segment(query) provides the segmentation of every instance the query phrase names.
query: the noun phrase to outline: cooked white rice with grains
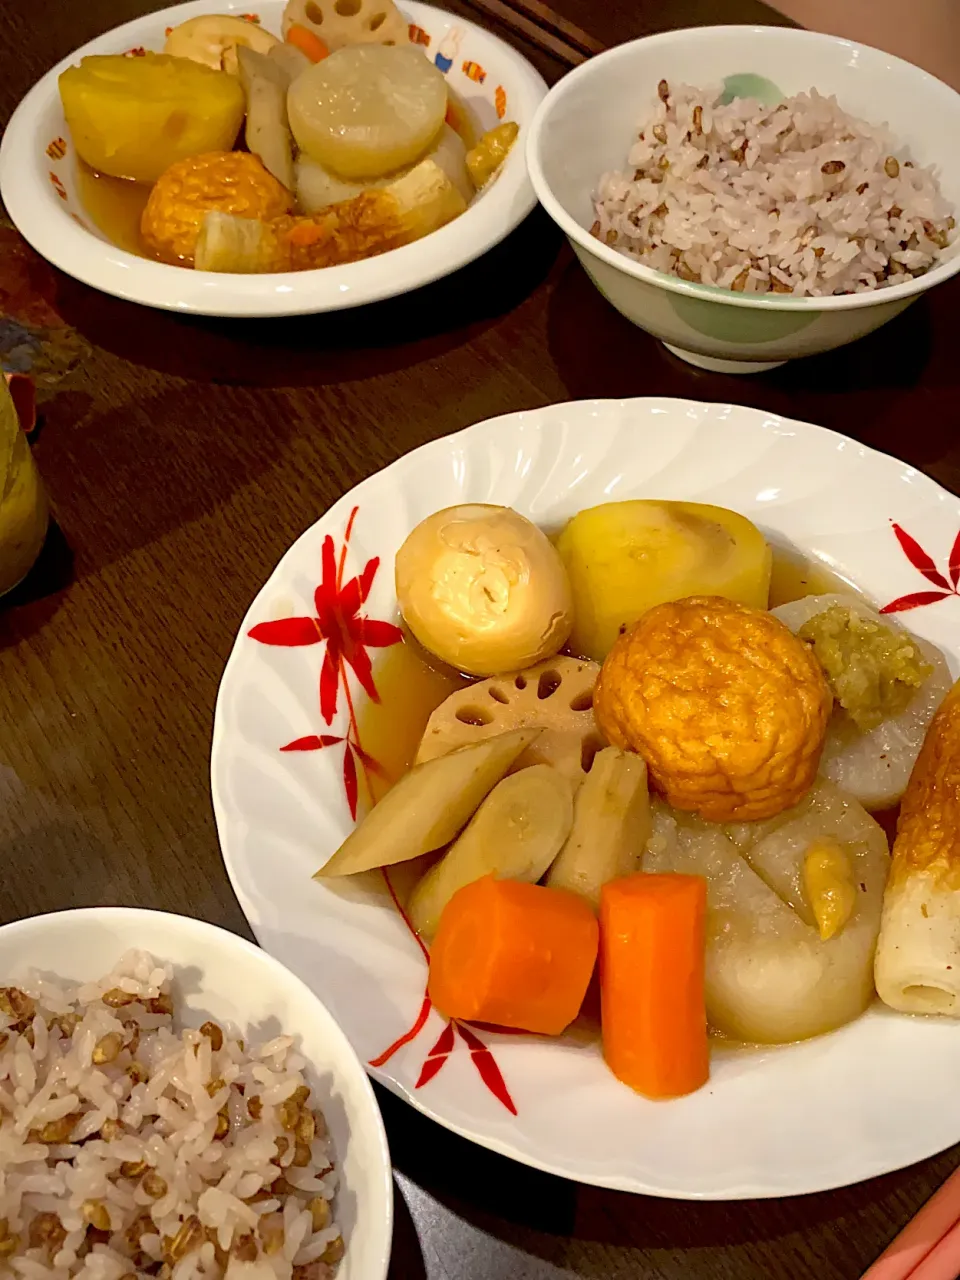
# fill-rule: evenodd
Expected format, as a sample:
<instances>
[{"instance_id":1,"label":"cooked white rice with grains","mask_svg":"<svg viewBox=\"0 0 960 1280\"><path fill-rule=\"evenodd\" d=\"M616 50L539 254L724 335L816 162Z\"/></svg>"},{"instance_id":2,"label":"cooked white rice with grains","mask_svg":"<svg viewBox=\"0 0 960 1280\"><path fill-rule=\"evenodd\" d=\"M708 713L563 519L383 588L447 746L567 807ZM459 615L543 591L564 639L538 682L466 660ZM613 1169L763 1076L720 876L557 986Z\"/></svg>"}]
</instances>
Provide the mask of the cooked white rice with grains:
<instances>
[{"instance_id":1,"label":"cooked white rice with grains","mask_svg":"<svg viewBox=\"0 0 960 1280\"><path fill-rule=\"evenodd\" d=\"M103 982L59 985L35 976L0 991L0 1273L35 1280L80 1276L94 1280L129 1280L149 1276L183 1280L331 1280L344 1250L332 1205L336 1177L325 1118L310 1105L304 1061L286 1035L249 1047L230 1030L207 1021L199 1030L175 1030L170 969L142 952L129 952Z\"/></svg>"},{"instance_id":2,"label":"cooked white rice with grains","mask_svg":"<svg viewBox=\"0 0 960 1280\"><path fill-rule=\"evenodd\" d=\"M596 237L655 270L740 292L821 296L859 292L894 284L928 271L953 238L954 211L941 194L933 168L916 168L884 128L875 128L845 113L834 99L810 90L770 108L753 99L738 99L721 106L719 92L660 82L656 105L628 156L629 171L609 173L601 179L595 201L596 220L591 230Z\"/></svg>"}]
</instances>

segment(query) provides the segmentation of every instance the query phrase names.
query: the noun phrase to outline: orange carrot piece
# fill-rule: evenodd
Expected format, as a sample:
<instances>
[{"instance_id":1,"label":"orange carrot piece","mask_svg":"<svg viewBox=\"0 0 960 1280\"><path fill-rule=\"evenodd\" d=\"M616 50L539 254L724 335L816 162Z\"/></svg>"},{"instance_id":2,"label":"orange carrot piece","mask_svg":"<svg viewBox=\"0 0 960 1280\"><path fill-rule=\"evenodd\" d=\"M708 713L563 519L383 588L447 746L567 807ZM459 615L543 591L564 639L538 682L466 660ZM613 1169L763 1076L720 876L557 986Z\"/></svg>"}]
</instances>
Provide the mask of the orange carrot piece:
<instances>
[{"instance_id":1,"label":"orange carrot piece","mask_svg":"<svg viewBox=\"0 0 960 1280\"><path fill-rule=\"evenodd\" d=\"M622 1082L649 1098L670 1098L690 1093L701 1087L709 1077L709 1055L704 991L706 882L699 876L640 873L607 883L601 891L600 928L600 971L603 1049L608 1066Z\"/></svg>"},{"instance_id":2,"label":"orange carrot piece","mask_svg":"<svg viewBox=\"0 0 960 1280\"><path fill-rule=\"evenodd\" d=\"M577 1017L595 965L599 932L596 917L585 901L568 891L508 880L498 880L489 875L459 889L444 909L431 952L428 992L436 1008L450 1019L491 1024L546 1035L558 1035Z\"/></svg>"},{"instance_id":3,"label":"orange carrot piece","mask_svg":"<svg viewBox=\"0 0 960 1280\"><path fill-rule=\"evenodd\" d=\"M286 41L298 48L313 62L317 63L329 56L329 49L323 40L308 29L298 24L293 24L286 35Z\"/></svg>"}]
</instances>

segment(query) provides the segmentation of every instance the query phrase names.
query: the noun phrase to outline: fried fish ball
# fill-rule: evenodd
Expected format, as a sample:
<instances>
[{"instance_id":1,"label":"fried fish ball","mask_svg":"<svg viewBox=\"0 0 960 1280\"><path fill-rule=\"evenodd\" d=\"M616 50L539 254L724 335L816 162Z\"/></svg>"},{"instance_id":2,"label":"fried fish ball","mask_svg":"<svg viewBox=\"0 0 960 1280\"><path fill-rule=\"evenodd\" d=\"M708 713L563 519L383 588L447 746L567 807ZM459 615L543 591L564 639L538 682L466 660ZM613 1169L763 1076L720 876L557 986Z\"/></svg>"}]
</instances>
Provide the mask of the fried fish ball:
<instances>
[{"instance_id":1,"label":"fried fish ball","mask_svg":"<svg viewBox=\"0 0 960 1280\"><path fill-rule=\"evenodd\" d=\"M216 211L247 218L268 220L288 213L292 206L292 194L265 169L259 158L249 153L220 151L191 157L173 165L165 171L153 187L142 217L141 232L146 246L164 261L181 265L193 265L197 242L206 213Z\"/></svg>"},{"instance_id":2,"label":"fried fish ball","mask_svg":"<svg viewBox=\"0 0 960 1280\"><path fill-rule=\"evenodd\" d=\"M833 700L822 671L809 649L772 615L719 597L693 597L653 608L614 645L603 666L595 694L595 714L599 728L612 744L639 752L647 762L652 785L677 809L695 812L713 822L769 818L797 803L814 783Z\"/></svg>"}]
</instances>

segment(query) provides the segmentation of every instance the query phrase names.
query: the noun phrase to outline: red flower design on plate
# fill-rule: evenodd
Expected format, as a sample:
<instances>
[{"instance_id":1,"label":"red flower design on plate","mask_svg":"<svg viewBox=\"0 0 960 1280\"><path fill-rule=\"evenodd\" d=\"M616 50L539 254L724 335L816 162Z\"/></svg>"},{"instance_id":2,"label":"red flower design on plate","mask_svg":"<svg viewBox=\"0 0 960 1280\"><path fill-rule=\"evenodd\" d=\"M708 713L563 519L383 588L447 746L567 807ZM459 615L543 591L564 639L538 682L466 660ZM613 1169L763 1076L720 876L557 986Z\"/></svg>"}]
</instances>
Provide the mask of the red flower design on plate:
<instances>
[{"instance_id":1,"label":"red flower design on plate","mask_svg":"<svg viewBox=\"0 0 960 1280\"><path fill-rule=\"evenodd\" d=\"M898 524L892 521L893 531L906 557L925 579L938 589L918 591L899 597L883 607L880 612L884 614L903 612L935 603L947 598L960 595L960 531L955 539L950 552L947 567L947 576L940 572L934 560L915 539Z\"/></svg>"},{"instance_id":2,"label":"red flower design on plate","mask_svg":"<svg viewBox=\"0 0 960 1280\"><path fill-rule=\"evenodd\" d=\"M319 680L319 706L322 719L330 727L337 712L340 690L344 694L348 716L347 734L309 734L283 746L281 751L312 751L344 743L343 783L352 818L356 819L358 799L358 762L365 773L377 773L380 765L362 748L348 675L349 668L370 700L379 701L368 649L387 647L402 641L402 631L392 623L368 618L361 610L368 597L380 565L379 557L369 558L362 571L344 583L343 579L348 549L358 508L351 510L339 555L332 537L326 534L321 549L321 581L314 593L314 615L292 617L256 624L248 636L262 644L283 647L299 647L326 642Z\"/></svg>"},{"instance_id":3,"label":"red flower design on plate","mask_svg":"<svg viewBox=\"0 0 960 1280\"><path fill-rule=\"evenodd\" d=\"M343 785L352 817L356 820L358 801L358 762L365 775L382 773L379 763L362 748L348 668L368 697L379 702L369 649L388 647L402 641L402 631L392 623L368 618L362 611L381 565L379 557L370 558L359 573L344 582L346 562L358 508L351 509L339 554L332 536L325 535L321 550L321 581L314 593L314 614L290 617L255 624L248 637L264 645L291 648L326 643L319 679L319 710L325 725L331 726L337 713L340 691L344 694L348 718L346 734L310 733L280 747L281 752L312 751L343 745ZM440 1072L460 1040L464 1043L484 1085L513 1116L517 1110L493 1054L472 1028L455 1021L447 1021L441 1034L427 1054L415 1086L419 1090ZM368 1065L381 1067L401 1048L419 1037L433 1011L431 999L426 992L413 1026ZM382 873L394 905L428 963L430 954L403 909L385 868Z\"/></svg>"},{"instance_id":4,"label":"red flower design on plate","mask_svg":"<svg viewBox=\"0 0 960 1280\"><path fill-rule=\"evenodd\" d=\"M448 1020L438 1038L426 1055L415 1085L416 1090L422 1088L438 1075L456 1047L455 1032L466 1045L470 1053L471 1060L484 1084L494 1097L513 1115L517 1115L517 1109L492 1051L471 1027L456 1020ZM433 1008L429 994L425 992L418 1014L411 1027L380 1054L368 1062L370 1066L381 1067L402 1048L416 1039L425 1027ZM421 937L417 934L395 891L387 868L382 868L382 875L395 907L429 965L429 952ZM509 1034L508 1029L497 1029Z\"/></svg>"},{"instance_id":5,"label":"red flower design on plate","mask_svg":"<svg viewBox=\"0 0 960 1280\"><path fill-rule=\"evenodd\" d=\"M53 161L58 161L65 157L67 150L67 143L62 137L58 137L50 143L46 149L47 156Z\"/></svg>"}]
</instances>

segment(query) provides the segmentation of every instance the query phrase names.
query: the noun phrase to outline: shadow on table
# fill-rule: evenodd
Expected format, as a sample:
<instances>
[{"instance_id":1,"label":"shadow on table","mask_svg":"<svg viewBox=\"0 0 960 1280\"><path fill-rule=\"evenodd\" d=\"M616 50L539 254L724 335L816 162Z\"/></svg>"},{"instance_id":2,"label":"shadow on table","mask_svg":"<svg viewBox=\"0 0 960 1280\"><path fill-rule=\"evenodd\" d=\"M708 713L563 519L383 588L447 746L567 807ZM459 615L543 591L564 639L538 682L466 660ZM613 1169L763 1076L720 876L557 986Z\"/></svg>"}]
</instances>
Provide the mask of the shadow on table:
<instances>
[{"instance_id":1,"label":"shadow on table","mask_svg":"<svg viewBox=\"0 0 960 1280\"><path fill-rule=\"evenodd\" d=\"M601 1244L611 1263L609 1275L634 1274L614 1266L615 1256L643 1250L645 1264L663 1276L713 1277L719 1274L698 1251L722 1248L736 1254L738 1280L769 1277L769 1254L754 1256L750 1247L762 1241L790 1241L791 1249L823 1263L810 1271L824 1278L859 1274L870 1259L860 1257L864 1240L889 1240L958 1161L956 1149L927 1164L921 1174L911 1170L909 1194L902 1174L892 1174L833 1192L757 1202L701 1203L657 1199L583 1186L524 1166L476 1146L432 1123L393 1095L377 1089L397 1170L478 1231L561 1268L576 1265L579 1246ZM589 1254L595 1265L596 1249Z\"/></svg>"},{"instance_id":2,"label":"shadow on table","mask_svg":"<svg viewBox=\"0 0 960 1280\"><path fill-rule=\"evenodd\" d=\"M427 1270L416 1226L399 1183L394 1178L394 1221L391 1259L388 1280L427 1280Z\"/></svg>"},{"instance_id":3,"label":"shadow on table","mask_svg":"<svg viewBox=\"0 0 960 1280\"><path fill-rule=\"evenodd\" d=\"M63 277L57 307L63 318L92 343L128 361L171 375L196 380L262 386L313 386L369 378L439 356L467 342L521 302L542 282L557 256L561 235L539 208L504 242L460 271L412 293L380 303L339 312L289 318L233 320L187 316L132 306Z\"/></svg>"},{"instance_id":4,"label":"shadow on table","mask_svg":"<svg viewBox=\"0 0 960 1280\"><path fill-rule=\"evenodd\" d=\"M69 585L73 577L73 553L57 521L51 522L43 547L36 563L25 579L12 591L0 598L0 648L26 638L44 625L58 608L60 595ZM21 609L26 605L38 606L29 610Z\"/></svg>"},{"instance_id":5,"label":"shadow on table","mask_svg":"<svg viewBox=\"0 0 960 1280\"><path fill-rule=\"evenodd\" d=\"M960 279L936 289L872 335L830 353L793 362L766 374L726 375L703 372L670 355L659 342L630 323L606 302L572 258L560 274L549 303L548 342L557 367L571 398L665 395L744 404L821 424L926 468L938 463L957 443L957 394L960 378L953 333L960 295Z\"/></svg>"}]
</instances>

